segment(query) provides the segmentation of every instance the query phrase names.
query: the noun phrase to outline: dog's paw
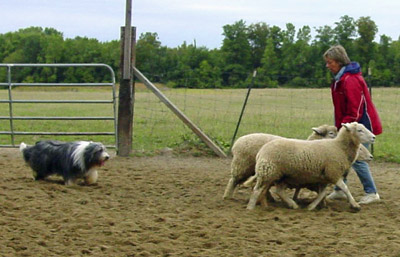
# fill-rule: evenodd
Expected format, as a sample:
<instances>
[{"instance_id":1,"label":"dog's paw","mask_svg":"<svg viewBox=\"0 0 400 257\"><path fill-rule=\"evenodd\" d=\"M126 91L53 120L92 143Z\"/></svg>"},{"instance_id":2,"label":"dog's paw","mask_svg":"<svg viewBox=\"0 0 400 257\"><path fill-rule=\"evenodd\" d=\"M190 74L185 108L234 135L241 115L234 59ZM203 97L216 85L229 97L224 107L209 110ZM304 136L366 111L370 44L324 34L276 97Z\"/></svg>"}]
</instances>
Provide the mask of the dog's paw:
<instances>
[{"instance_id":1,"label":"dog's paw","mask_svg":"<svg viewBox=\"0 0 400 257\"><path fill-rule=\"evenodd\" d=\"M67 186L72 186L76 185L76 181L73 179L69 179L65 180L64 184Z\"/></svg>"},{"instance_id":2,"label":"dog's paw","mask_svg":"<svg viewBox=\"0 0 400 257\"><path fill-rule=\"evenodd\" d=\"M86 186L87 185L91 185L97 182L98 176L98 174L96 170L89 172L85 178L84 178Z\"/></svg>"}]
</instances>

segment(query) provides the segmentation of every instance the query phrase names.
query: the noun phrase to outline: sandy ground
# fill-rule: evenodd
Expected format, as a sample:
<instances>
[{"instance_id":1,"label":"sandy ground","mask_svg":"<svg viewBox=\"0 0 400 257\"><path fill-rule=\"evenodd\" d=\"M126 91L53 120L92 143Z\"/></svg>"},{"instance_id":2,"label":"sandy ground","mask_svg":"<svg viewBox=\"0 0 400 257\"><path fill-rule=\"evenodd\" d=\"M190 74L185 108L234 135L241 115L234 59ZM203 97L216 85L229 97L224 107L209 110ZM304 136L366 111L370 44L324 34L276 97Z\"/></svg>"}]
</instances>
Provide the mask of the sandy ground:
<instances>
[{"instance_id":1,"label":"sandy ground","mask_svg":"<svg viewBox=\"0 0 400 257\"><path fill-rule=\"evenodd\" d=\"M280 256L400 256L400 164L371 162L371 167L382 198L381 202L365 206L357 213L352 212L347 201L330 201L326 208L309 212L304 209L290 210L281 202L273 203L266 209L257 208L253 211L245 210L250 193L249 189L239 188L234 200L221 200L229 175L230 159L162 156L149 157L113 158L100 170L98 183L92 186L64 186L60 177L51 177L45 181L32 181L30 169L26 167L16 149L0 149L0 256ZM349 175L349 185L354 197L359 200L363 193L357 177L354 172ZM303 206L313 198L315 194L302 190Z\"/></svg>"}]
</instances>

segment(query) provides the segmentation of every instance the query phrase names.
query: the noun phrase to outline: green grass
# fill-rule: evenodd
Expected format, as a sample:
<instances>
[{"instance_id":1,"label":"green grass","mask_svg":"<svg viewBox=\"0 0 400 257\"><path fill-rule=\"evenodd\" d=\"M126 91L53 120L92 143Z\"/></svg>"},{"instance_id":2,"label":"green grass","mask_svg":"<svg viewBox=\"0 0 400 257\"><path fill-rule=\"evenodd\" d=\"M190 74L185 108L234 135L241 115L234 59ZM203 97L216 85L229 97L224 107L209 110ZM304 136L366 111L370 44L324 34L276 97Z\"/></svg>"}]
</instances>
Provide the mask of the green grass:
<instances>
[{"instance_id":1,"label":"green grass","mask_svg":"<svg viewBox=\"0 0 400 257\"><path fill-rule=\"evenodd\" d=\"M311 127L333 123L333 108L329 89L285 89L253 89L251 93L236 138L248 133L261 132L296 138L306 138L311 132ZM229 149L247 91L246 89L203 90L199 89L164 89L164 94L193 122L226 151ZM142 89L136 91L135 98L133 148L136 153L148 154L163 148L168 147L183 151L190 151L197 149L208 151L204 145L153 93ZM378 136L374 149L374 155L376 159L400 163L400 88L373 88L373 100L379 111L385 132ZM112 105L100 104L14 104L14 116L112 116ZM14 121L15 131L113 131L113 121ZM13 94L13 99L73 99L110 100L112 96L110 90L88 90L84 89L35 91L17 89ZM74 140L78 139L100 141L109 145L114 143L113 136L89 137L56 137L61 140ZM37 136L18 136L14 139L16 144L22 141L32 143L45 137ZM8 104L0 104L0 116L8 116ZM0 120L0 131L9 130L9 121ZM0 135L0 144L10 144L9 136ZM0 99L8 99L8 92L0 89Z\"/></svg>"}]
</instances>

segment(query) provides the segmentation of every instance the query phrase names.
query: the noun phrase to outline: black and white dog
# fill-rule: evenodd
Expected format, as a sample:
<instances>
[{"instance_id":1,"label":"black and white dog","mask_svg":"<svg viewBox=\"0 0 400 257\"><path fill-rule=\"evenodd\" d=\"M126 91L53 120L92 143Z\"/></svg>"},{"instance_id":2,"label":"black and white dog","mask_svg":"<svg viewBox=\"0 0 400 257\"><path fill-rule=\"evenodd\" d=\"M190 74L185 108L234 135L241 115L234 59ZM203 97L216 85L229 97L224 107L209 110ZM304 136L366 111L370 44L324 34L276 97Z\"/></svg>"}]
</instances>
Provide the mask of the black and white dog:
<instances>
[{"instance_id":1,"label":"black and white dog","mask_svg":"<svg viewBox=\"0 0 400 257\"><path fill-rule=\"evenodd\" d=\"M99 143L85 141L67 142L49 140L37 141L36 144L32 146L28 146L24 143L20 143L20 150L26 163L32 168L35 180L43 179L51 175L56 174L62 176L66 185L70 185L75 184L77 179L83 178L88 185L96 182L98 177L96 167L104 165L104 162L110 158L103 144Z\"/></svg>"}]
</instances>

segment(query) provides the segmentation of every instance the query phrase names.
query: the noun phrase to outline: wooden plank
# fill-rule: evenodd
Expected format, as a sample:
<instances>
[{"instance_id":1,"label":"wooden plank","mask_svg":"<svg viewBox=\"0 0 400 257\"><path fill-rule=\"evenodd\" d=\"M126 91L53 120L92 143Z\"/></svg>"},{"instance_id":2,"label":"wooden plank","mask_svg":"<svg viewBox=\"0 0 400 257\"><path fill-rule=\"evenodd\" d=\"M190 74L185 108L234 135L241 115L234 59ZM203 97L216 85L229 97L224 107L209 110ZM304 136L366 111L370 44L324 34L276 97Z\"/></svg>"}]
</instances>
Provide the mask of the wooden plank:
<instances>
[{"instance_id":1,"label":"wooden plank","mask_svg":"<svg viewBox=\"0 0 400 257\"><path fill-rule=\"evenodd\" d=\"M220 157L226 158L227 156L206 134L202 132L200 128L199 128L183 113L154 85L135 67L133 67L134 74L140 81L144 83L146 87L152 91L166 106L194 132L198 136L199 136L202 141L209 147Z\"/></svg>"}]
</instances>

